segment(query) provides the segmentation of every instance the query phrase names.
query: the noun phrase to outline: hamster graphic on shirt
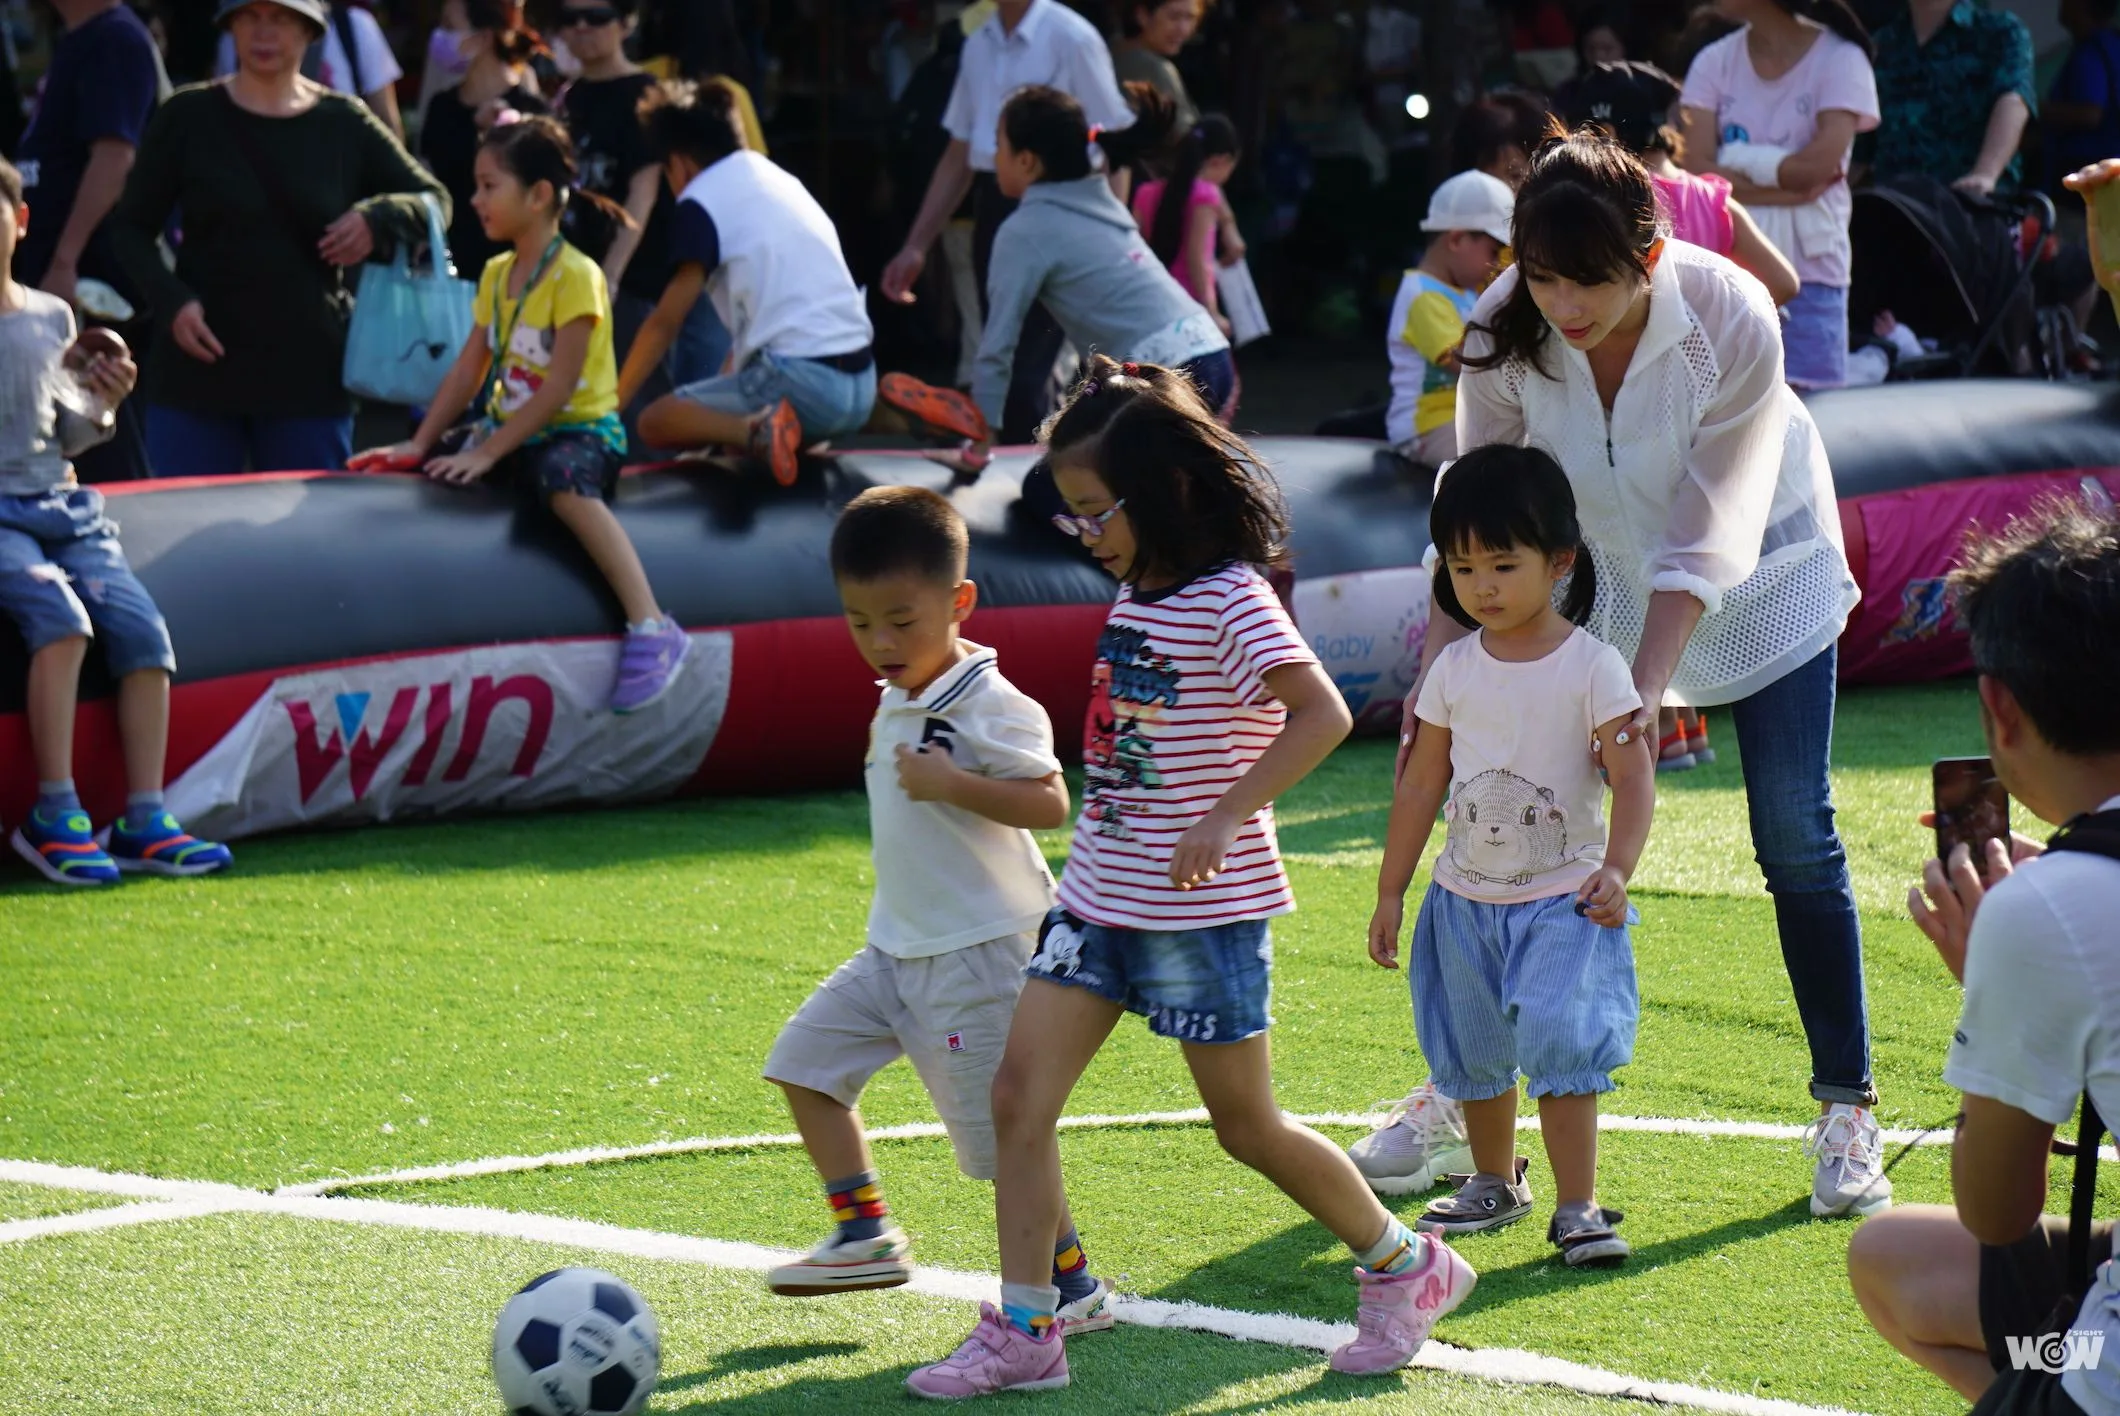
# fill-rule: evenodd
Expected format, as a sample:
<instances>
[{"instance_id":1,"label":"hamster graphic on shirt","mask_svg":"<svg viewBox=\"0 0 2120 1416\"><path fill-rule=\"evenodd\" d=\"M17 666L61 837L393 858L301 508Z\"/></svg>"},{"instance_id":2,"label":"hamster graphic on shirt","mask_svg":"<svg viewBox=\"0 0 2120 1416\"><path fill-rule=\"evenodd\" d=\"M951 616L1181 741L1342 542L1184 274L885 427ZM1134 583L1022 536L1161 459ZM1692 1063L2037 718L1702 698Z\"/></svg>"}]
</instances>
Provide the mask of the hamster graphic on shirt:
<instances>
[{"instance_id":1,"label":"hamster graphic on shirt","mask_svg":"<svg viewBox=\"0 0 2120 1416\"><path fill-rule=\"evenodd\" d=\"M1580 628L1538 661L1518 662L1496 659L1476 632L1439 653L1416 705L1417 717L1451 732L1452 787L1444 812L1448 840L1432 871L1436 883L1462 896L1491 903L1513 903L1572 893L1603 863L1605 843L1604 787L1591 754L1591 737L1600 725L1632 713L1641 705L1629 668L1616 650Z\"/></svg>"}]
</instances>

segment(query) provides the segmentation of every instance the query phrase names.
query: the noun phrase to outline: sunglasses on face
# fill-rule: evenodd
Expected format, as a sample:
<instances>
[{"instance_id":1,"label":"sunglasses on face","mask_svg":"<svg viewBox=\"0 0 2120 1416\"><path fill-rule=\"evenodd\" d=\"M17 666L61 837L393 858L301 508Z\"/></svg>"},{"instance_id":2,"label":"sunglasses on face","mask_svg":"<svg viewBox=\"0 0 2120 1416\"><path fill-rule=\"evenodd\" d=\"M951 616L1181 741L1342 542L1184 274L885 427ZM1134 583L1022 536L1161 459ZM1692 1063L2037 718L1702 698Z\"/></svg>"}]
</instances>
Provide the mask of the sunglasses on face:
<instances>
[{"instance_id":1,"label":"sunglasses on face","mask_svg":"<svg viewBox=\"0 0 2120 1416\"><path fill-rule=\"evenodd\" d=\"M588 27L600 27L617 22L622 17L617 9L606 6L591 8L562 8L561 13L561 28Z\"/></svg>"},{"instance_id":2,"label":"sunglasses on face","mask_svg":"<svg viewBox=\"0 0 2120 1416\"><path fill-rule=\"evenodd\" d=\"M1126 504L1123 498L1118 500L1104 512L1093 516L1079 516L1067 514L1054 514L1051 519L1055 528L1065 535L1078 538L1086 543L1093 544L1102 539L1107 522Z\"/></svg>"}]
</instances>

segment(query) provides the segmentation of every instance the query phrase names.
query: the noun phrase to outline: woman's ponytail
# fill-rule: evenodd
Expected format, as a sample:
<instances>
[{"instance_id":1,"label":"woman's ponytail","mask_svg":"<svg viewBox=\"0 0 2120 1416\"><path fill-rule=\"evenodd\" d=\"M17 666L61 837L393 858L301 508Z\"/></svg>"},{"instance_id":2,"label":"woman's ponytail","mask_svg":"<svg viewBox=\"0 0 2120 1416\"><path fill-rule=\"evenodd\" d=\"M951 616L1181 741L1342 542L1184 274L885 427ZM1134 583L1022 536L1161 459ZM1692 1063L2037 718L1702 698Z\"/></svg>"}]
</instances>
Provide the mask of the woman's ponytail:
<instances>
[{"instance_id":1,"label":"woman's ponytail","mask_svg":"<svg viewBox=\"0 0 2120 1416\"><path fill-rule=\"evenodd\" d=\"M1122 85L1122 90L1135 115L1133 123L1126 128L1108 131L1099 130L1094 138L1111 170L1156 166L1171 147L1177 125L1176 105L1172 99L1146 82L1131 81Z\"/></svg>"}]
</instances>

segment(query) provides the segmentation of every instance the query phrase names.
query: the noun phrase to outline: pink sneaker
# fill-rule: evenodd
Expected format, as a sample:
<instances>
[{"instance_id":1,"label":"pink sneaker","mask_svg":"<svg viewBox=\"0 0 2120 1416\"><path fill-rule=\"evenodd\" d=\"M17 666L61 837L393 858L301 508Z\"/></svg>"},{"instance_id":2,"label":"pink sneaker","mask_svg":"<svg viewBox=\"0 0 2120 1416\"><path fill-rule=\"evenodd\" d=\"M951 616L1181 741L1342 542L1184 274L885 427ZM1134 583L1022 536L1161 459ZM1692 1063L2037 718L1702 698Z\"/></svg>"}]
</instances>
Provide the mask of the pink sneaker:
<instances>
[{"instance_id":1,"label":"pink sneaker","mask_svg":"<svg viewBox=\"0 0 2120 1416\"><path fill-rule=\"evenodd\" d=\"M1439 1239L1424 1235L1431 1248L1428 1263L1397 1275L1379 1275L1357 1268L1354 1274L1360 1287L1357 1338L1331 1354L1329 1366L1337 1372L1367 1376L1397 1370L1412 1360L1439 1319L1456 1308L1472 1292L1478 1277L1470 1265Z\"/></svg>"},{"instance_id":2,"label":"pink sneaker","mask_svg":"<svg viewBox=\"0 0 2120 1416\"><path fill-rule=\"evenodd\" d=\"M907 1389L916 1396L936 1400L958 1400L1010 1390L1041 1390L1067 1387L1070 1378L1059 1324L1045 1340L1032 1339L1008 1324L998 1309L982 1302L978 1325L955 1353L945 1361L913 1371L906 1380Z\"/></svg>"}]
</instances>

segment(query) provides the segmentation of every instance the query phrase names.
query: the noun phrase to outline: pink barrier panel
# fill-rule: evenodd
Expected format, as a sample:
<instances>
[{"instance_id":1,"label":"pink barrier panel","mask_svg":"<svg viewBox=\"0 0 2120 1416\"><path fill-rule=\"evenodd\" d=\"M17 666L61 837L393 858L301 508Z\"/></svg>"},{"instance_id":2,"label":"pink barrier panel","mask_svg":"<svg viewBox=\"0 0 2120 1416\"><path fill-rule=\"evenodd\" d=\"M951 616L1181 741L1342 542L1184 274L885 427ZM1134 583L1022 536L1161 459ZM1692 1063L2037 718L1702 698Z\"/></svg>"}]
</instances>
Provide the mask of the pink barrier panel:
<instances>
[{"instance_id":1,"label":"pink barrier panel","mask_svg":"<svg viewBox=\"0 0 2120 1416\"><path fill-rule=\"evenodd\" d=\"M1966 638L1953 619L1944 590L1944 577L1955 563L1969 525L1999 527L2044 496L2084 497L2107 506L2120 497L2120 469L2031 473L1963 479L1841 501L1850 561L1864 595L1845 632L1840 645L1840 675L1847 682L1885 683L1931 680L1971 670Z\"/></svg>"}]
</instances>

